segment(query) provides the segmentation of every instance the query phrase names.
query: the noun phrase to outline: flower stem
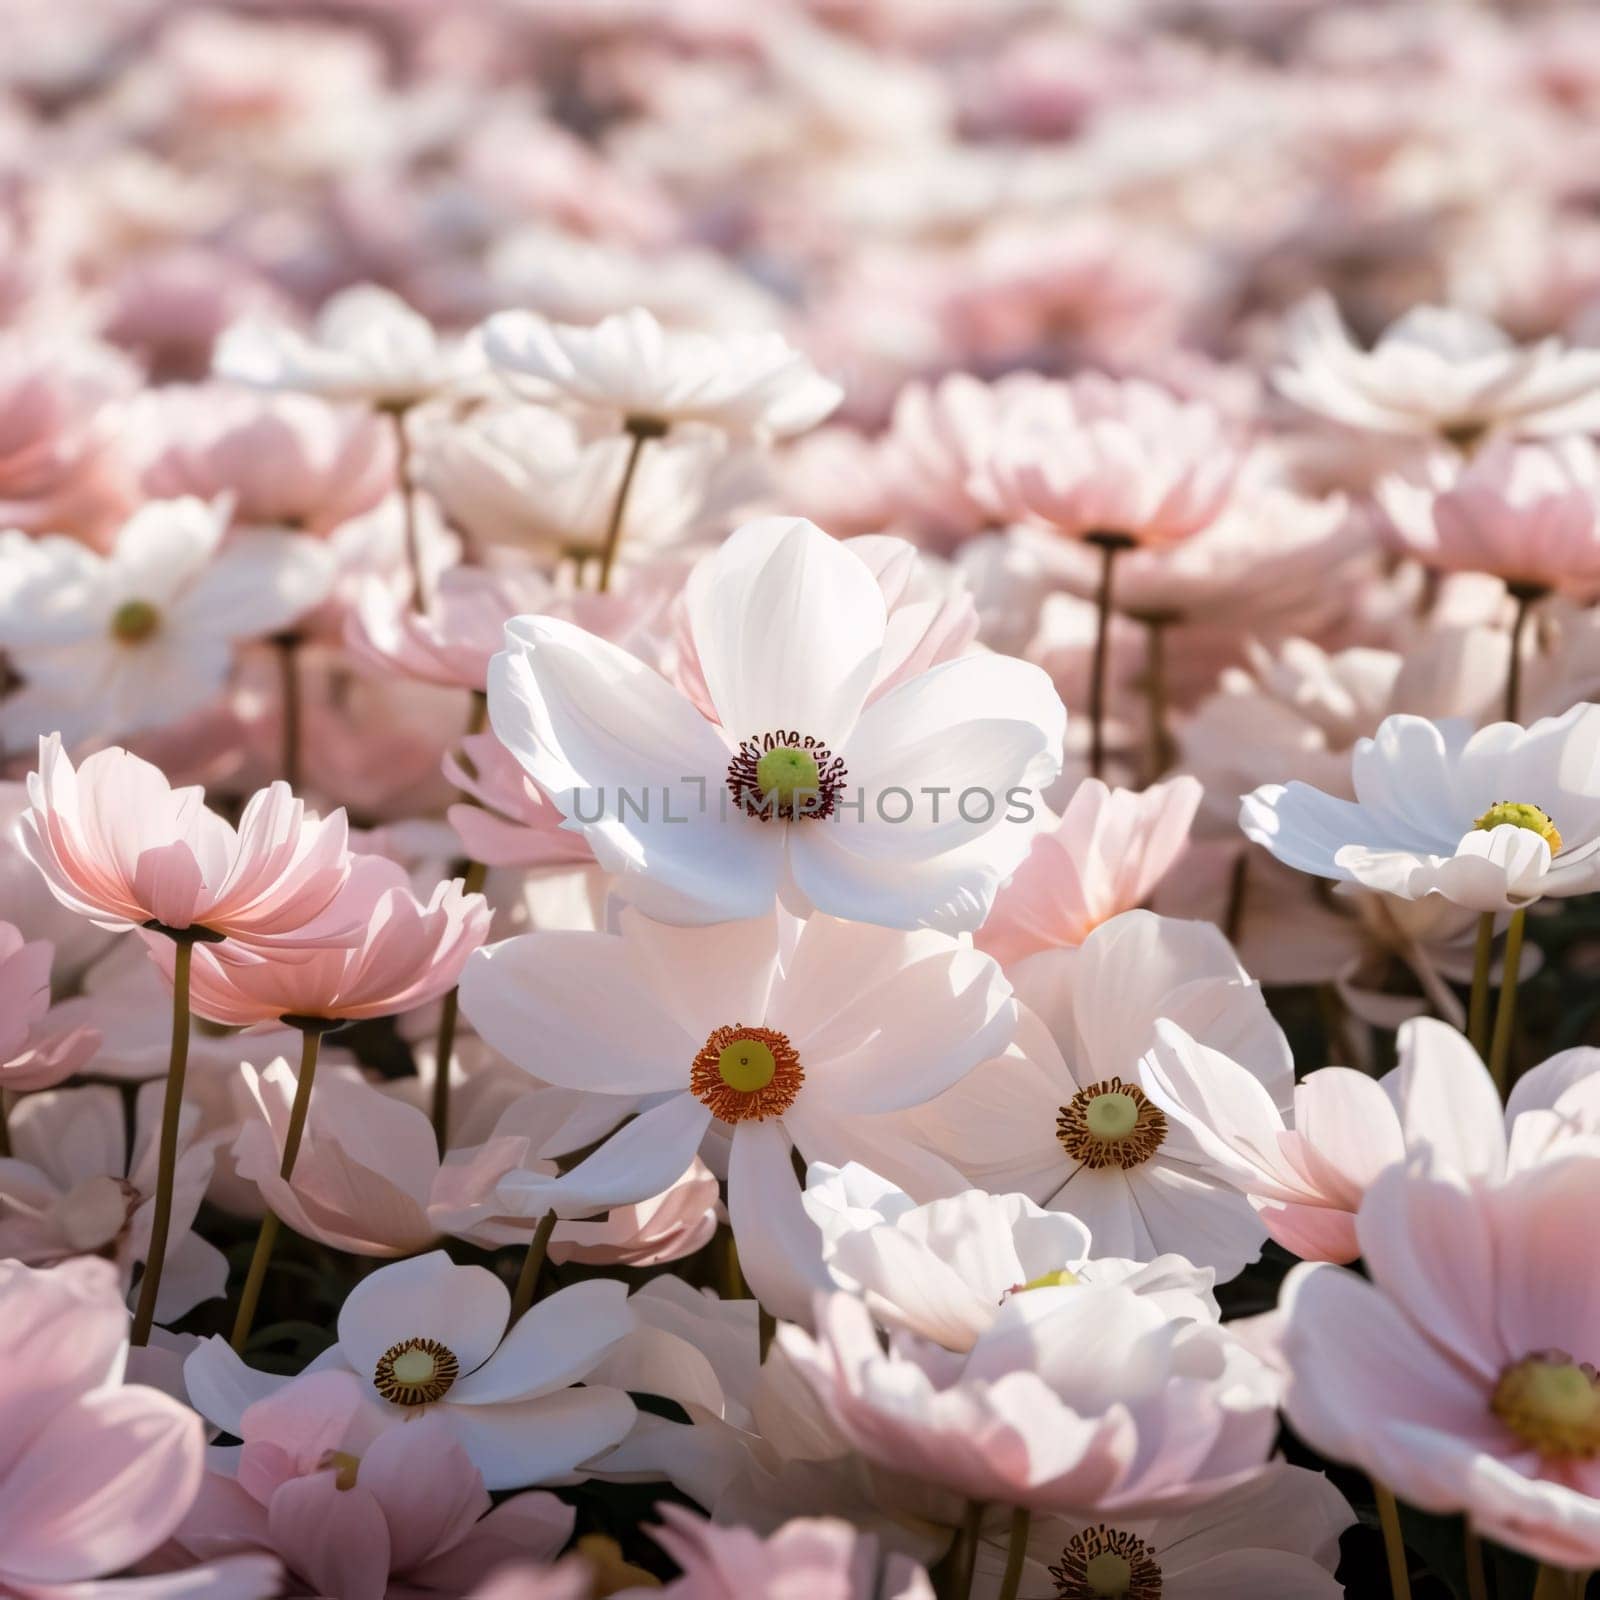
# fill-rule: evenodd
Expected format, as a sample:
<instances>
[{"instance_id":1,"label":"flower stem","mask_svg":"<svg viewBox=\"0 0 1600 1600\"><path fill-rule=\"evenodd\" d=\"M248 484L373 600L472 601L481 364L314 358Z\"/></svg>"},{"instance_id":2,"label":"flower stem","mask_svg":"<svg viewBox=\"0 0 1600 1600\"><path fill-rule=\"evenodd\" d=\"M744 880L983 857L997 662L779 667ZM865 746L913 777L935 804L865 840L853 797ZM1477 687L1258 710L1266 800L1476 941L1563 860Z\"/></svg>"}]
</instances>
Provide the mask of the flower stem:
<instances>
[{"instance_id":1,"label":"flower stem","mask_svg":"<svg viewBox=\"0 0 1600 1600\"><path fill-rule=\"evenodd\" d=\"M8 1096L6 1090L0 1089L0 1159L9 1159L12 1154L8 1120L9 1112Z\"/></svg>"},{"instance_id":2,"label":"flower stem","mask_svg":"<svg viewBox=\"0 0 1600 1600\"><path fill-rule=\"evenodd\" d=\"M949 1549L939 1564L938 1594L941 1600L969 1600L975 1571L983 1506L974 1499L969 1504L966 1514Z\"/></svg>"},{"instance_id":3,"label":"flower stem","mask_svg":"<svg viewBox=\"0 0 1600 1600\"><path fill-rule=\"evenodd\" d=\"M523 1261L513 1295L508 1326L515 1323L535 1301L539 1277L557 1221L556 1213L552 1210L541 1218L533 1234Z\"/></svg>"},{"instance_id":4,"label":"flower stem","mask_svg":"<svg viewBox=\"0 0 1600 1600\"><path fill-rule=\"evenodd\" d=\"M190 1027L189 995L193 940L187 936L175 938L171 1043L159 1145L157 1185L151 1234L130 1337L132 1346L146 1346L153 1324L170 1228L179 1130L187 1064Z\"/></svg>"},{"instance_id":5,"label":"flower stem","mask_svg":"<svg viewBox=\"0 0 1600 1600\"><path fill-rule=\"evenodd\" d=\"M1174 762L1174 751L1168 724L1168 711L1166 647L1167 630L1174 619L1169 614L1149 614L1140 618L1146 629L1146 668L1144 681L1148 710L1148 764L1146 774L1146 785L1156 783Z\"/></svg>"},{"instance_id":6,"label":"flower stem","mask_svg":"<svg viewBox=\"0 0 1600 1600\"><path fill-rule=\"evenodd\" d=\"M735 1237L730 1227L723 1226L717 1231L720 1250L721 1280L721 1296L725 1299L749 1299L750 1295L742 1271Z\"/></svg>"},{"instance_id":7,"label":"flower stem","mask_svg":"<svg viewBox=\"0 0 1600 1600\"><path fill-rule=\"evenodd\" d=\"M1532 1600L1581 1600L1586 1580L1586 1573L1541 1564L1534 1590Z\"/></svg>"},{"instance_id":8,"label":"flower stem","mask_svg":"<svg viewBox=\"0 0 1600 1600\"><path fill-rule=\"evenodd\" d=\"M1026 1507L1017 1507L1012 1511L1006 1564L997 1600L1017 1600L1026 1556L1031 1518L1031 1512Z\"/></svg>"},{"instance_id":9,"label":"flower stem","mask_svg":"<svg viewBox=\"0 0 1600 1600\"><path fill-rule=\"evenodd\" d=\"M597 589L603 593L609 590L614 563L620 546L626 504L644 444L650 439L663 437L666 426L653 418L628 417L625 428L630 437L630 446L608 524L602 555Z\"/></svg>"},{"instance_id":10,"label":"flower stem","mask_svg":"<svg viewBox=\"0 0 1600 1600\"><path fill-rule=\"evenodd\" d=\"M1510 644L1504 706L1504 720L1514 722L1519 721L1523 637L1535 603L1542 597L1544 590L1538 587L1512 583L1508 588L1517 605L1510 635Z\"/></svg>"},{"instance_id":11,"label":"flower stem","mask_svg":"<svg viewBox=\"0 0 1600 1600\"><path fill-rule=\"evenodd\" d=\"M1469 1523L1463 1528L1463 1538L1468 1600L1489 1600L1481 1541Z\"/></svg>"},{"instance_id":12,"label":"flower stem","mask_svg":"<svg viewBox=\"0 0 1600 1600\"><path fill-rule=\"evenodd\" d=\"M1480 916L1477 928L1474 967L1468 1017L1467 1037L1469 1042L1482 1058L1488 1048L1490 970L1492 963L1495 917L1494 912L1485 912Z\"/></svg>"},{"instance_id":13,"label":"flower stem","mask_svg":"<svg viewBox=\"0 0 1600 1600\"><path fill-rule=\"evenodd\" d=\"M1374 1481L1375 1497L1383 1534L1393 1600L1410 1600L1411 1592L1407 1559L1401 1531L1398 1505L1392 1493L1383 1485Z\"/></svg>"},{"instance_id":14,"label":"flower stem","mask_svg":"<svg viewBox=\"0 0 1600 1600\"><path fill-rule=\"evenodd\" d=\"M1509 1087L1509 1059L1516 1012L1516 996L1527 909L1521 908L1513 913L1507 931L1498 1004L1496 1012L1488 1063L1491 1076L1504 1099Z\"/></svg>"},{"instance_id":15,"label":"flower stem","mask_svg":"<svg viewBox=\"0 0 1600 1600\"><path fill-rule=\"evenodd\" d=\"M411 606L414 611L423 612L426 608L423 564L419 529L410 470L410 442L407 421L407 406L397 405L389 408L393 423L396 446L396 477L402 504L406 555L412 581Z\"/></svg>"},{"instance_id":16,"label":"flower stem","mask_svg":"<svg viewBox=\"0 0 1600 1600\"><path fill-rule=\"evenodd\" d=\"M292 790L298 791L301 779L301 744L302 698L298 659L299 637L292 633L284 633L271 640L278 656L280 690L281 760L283 778Z\"/></svg>"},{"instance_id":17,"label":"flower stem","mask_svg":"<svg viewBox=\"0 0 1600 1600\"><path fill-rule=\"evenodd\" d=\"M453 987L442 1000L435 1054L435 1075L432 1098L432 1122L441 1159L447 1151L449 1126L450 1073L459 1014L459 987ZM469 862L464 877L464 893L471 894L481 891L487 874L487 865L479 862Z\"/></svg>"},{"instance_id":18,"label":"flower stem","mask_svg":"<svg viewBox=\"0 0 1600 1600\"><path fill-rule=\"evenodd\" d=\"M263 1217L243 1288L230 1340L233 1350L242 1353L252 1328L260 1296L280 1228L278 1217L269 1209ZM292 1175L306 1123L320 1047L321 1030L306 1027L303 1031L299 1074L279 1169L280 1177L287 1181Z\"/></svg>"},{"instance_id":19,"label":"flower stem","mask_svg":"<svg viewBox=\"0 0 1600 1600\"><path fill-rule=\"evenodd\" d=\"M1105 764L1105 709L1111 621L1113 612L1114 561L1119 552L1132 546L1133 541L1125 534L1105 531L1086 534L1086 542L1096 545L1101 551L1101 565L1097 599L1097 623L1091 670L1089 708L1091 728L1090 770L1093 777L1102 777Z\"/></svg>"}]
</instances>

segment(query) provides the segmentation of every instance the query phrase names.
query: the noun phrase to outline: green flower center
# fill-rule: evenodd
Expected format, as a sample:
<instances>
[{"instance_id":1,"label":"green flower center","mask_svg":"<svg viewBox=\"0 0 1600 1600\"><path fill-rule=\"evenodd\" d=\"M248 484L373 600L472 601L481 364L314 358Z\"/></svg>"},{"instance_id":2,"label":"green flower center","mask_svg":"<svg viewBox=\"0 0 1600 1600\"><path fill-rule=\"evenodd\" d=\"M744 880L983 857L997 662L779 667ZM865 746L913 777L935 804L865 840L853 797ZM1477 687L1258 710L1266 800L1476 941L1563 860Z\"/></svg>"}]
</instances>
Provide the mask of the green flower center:
<instances>
[{"instance_id":1,"label":"green flower center","mask_svg":"<svg viewBox=\"0 0 1600 1600\"><path fill-rule=\"evenodd\" d=\"M1048 1568L1060 1600L1160 1600L1164 1585L1155 1550L1134 1535L1102 1524L1085 1528L1066 1543L1058 1563Z\"/></svg>"},{"instance_id":2,"label":"green flower center","mask_svg":"<svg viewBox=\"0 0 1600 1600\"><path fill-rule=\"evenodd\" d=\"M1107 1550L1092 1558L1086 1565L1085 1580L1092 1595L1099 1597L1120 1597L1126 1595L1132 1575L1131 1564L1124 1556Z\"/></svg>"},{"instance_id":3,"label":"green flower center","mask_svg":"<svg viewBox=\"0 0 1600 1600\"><path fill-rule=\"evenodd\" d=\"M1132 1133L1139 1119L1139 1106L1132 1096L1123 1092L1099 1094L1089 1102L1085 1114L1087 1128L1092 1137L1108 1140L1120 1140Z\"/></svg>"},{"instance_id":4,"label":"green flower center","mask_svg":"<svg viewBox=\"0 0 1600 1600\"><path fill-rule=\"evenodd\" d=\"M1017 1286L1012 1292L1023 1292L1029 1290L1052 1287L1075 1286L1081 1281L1071 1270L1063 1268L1041 1274Z\"/></svg>"},{"instance_id":5,"label":"green flower center","mask_svg":"<svg viewBox=\"0 0 1600 1600\"><path fill-rule=\"evenodd\" d=\"M762 796L776 800L781 807L792 807L797 796L817 796L820 792L820 773L817 761L810 752L798 747L780 746L766 752L756 763L756 782Z\"/></svg>"},{"instance_id":6,"label":"green flower center","mask_svg":"<svg viewBox=\"0 0 1600 1600\"><path fill-rule=\"evenodd\" d=\"M1501 1375L1491 1400L1491 1411L1523 1442L1548 1456L1587 1459L1600 1455L1600 1392L1595 1367L1574 1361L1565 1352L1550 1351L1533 1354L1507 1368Z\"/></svg>"},{"instance_id":7,"label":"green flower center","mask_svg":"<svg viewBox=\"0 0 1600 1600\"><path fill-rule=\"evenodd\" d=\"M160 627L160 612L147 601L134 599L123 602L113 613L110 624L110 631L115 638L126 643L139 643L151 636Z\"/></svg>"},{"instance_id":8,"label":"green flower center","mask_svg":"<svg viewBox=\"0 0 1600 1600\"><path fill-rule=\"evenodd\" d=\"M743 1093L753 1093L765 1088L772 1080L776 1071L776 1062L772 1049L758 1038L740 1037L724 1047L718 1054L718 1071L724 1083L730 1088Z\"/></svg>"},{"instance_id":9,"label":"green flower center","mask_svg":"<svg viewBox=\"0 0 1600 1600\"><path fill-rule=\"evenodd\" d=\"M1562 849L1562 837L1549 815L1538 806L1524 802L1500 801L1491 806L1473 824L1476 829L1487 831L1499 826L1510 825L1531 831L1545 839L1553 856Z\"/></svg>"}]
</instances>

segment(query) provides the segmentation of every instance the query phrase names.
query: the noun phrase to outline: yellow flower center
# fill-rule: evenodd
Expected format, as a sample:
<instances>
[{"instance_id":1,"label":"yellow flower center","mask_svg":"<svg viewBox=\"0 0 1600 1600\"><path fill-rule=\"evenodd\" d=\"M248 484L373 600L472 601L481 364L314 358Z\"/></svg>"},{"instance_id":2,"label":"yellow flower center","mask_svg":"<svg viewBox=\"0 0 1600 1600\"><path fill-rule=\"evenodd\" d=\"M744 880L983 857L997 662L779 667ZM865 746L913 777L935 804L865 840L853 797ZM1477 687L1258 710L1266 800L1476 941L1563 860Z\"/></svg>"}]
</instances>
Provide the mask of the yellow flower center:
<instances>
[{"instance_id":1,"label":"yellow flower center","mask_svg":"<svg viewBox=\"0 0 1600 1600\"><path fill-rule=\"evenodd\" d=\"M1162 1575L1154 1549L1130 1533L1102 1525L1083 1529L1064 1546L1059 1562L1049 1569L1061 1600L1159 1600L1163 1589Z\"/></svg>"},{"instance_id":2,"label":"yellow flower center","mask_svg":"<svg viewBox=\"0 0 1600 1600\"><path fill-rule=\"evenodd\" d=\"M782 1114L793 1104L805 1076L797 1053L786 1035L775 1030L738 1024L715 1029L690 1065L690 1091L724 1123L764 1119Z\"/></svg>"},{"instance_id":3,"label":"yellow flower center","mask_svg":"<svg viewBox=\"0 0 1600 1600\"><path fill-rule=\"evenodd\" d=\"M1545 839L1553 857L1562 849L1562 837L1550 816L1538 806L1524 802L1502 801L1494 804L1475 820L1474 828L1487 831L1499 826L1512 825L1533 832Z\"/></svg>"},{"instance_id":4,"label":"yellow flower center","mask_svg":"<svg viewBox=\"0 0 1600 1600\"><path fill-rule=\"evenodd\" d=\"M1165 1114L1148 1100L1141 1088L1114 1077L1080 1090L1069 1104L1061 1108L1057 1120L1057 1138L1070 1158L1092 1169L1115 1167L1130 1169L1148 1160L1163 1143L1168 1128Z\"/></svg>"},{"instance_id":5,"label":"yellow flower center","mask_svg":"<svg viewBox=\"0 0 1600 1600\"><path fill-rule=\"evenodd\" d=\"M1018 1293L1043 1288L1067 1286L1076 1286L1081 1281L1077 1275L1068 1269L1062 1268L1042 1274L1013 1287L1010 1293Z\"/></svg>"},{"instance_id":6,"label":"yellow flower center","mask_svg":"<svg viewBox=\"0 0 1600 1600\"><path fill-rule=\"evenodd\" d=\"M419 1337L399 1342L388 1349L378 1361L373 1378L374 1386L385 1399L396 1405L415 1407L437 1401L449 1391L459 1375L459 1362L454 1353L436 1340Z\"/></svg>"},{"instance_id":7,"label":"yellow flower center","mask_svg":"<svg viewBox=\"0 0 1600 1600\"><path fill-rule=\"evenodd\" d=\"M115 638L124 643L140 643L157 631L161 620L159 611L150 602L134 599L123 602L111 616L110 631Z\"/></svg>"},{"instance_id":8,"label":"yellow flower center","mask_svg":"<svg viewBox=\"0 0 1600 1600\"><path fill-rule=\"evenodd\" d=\"M1594 1366L1576 1362L1561 1350L1534 1353L1504 1370L1491 1397L1491 1411L1524 1443L1550 1457L1590 1459L1600 1454L1600 1386Z\"/></svg>"},{"instance_id":9,"label":"yellow flower center","mask_svg":"<svg viewBox=\"0 0 1600 1600\"><path fill-rule=\"evenodd\" d=\"M816 759L803 748L780 746L762 754L756 765L757 786L763 796L776 799L780 805L792 807L797 794L817 795L819 786L819 771Z\"/></svg>"}]
</instances>

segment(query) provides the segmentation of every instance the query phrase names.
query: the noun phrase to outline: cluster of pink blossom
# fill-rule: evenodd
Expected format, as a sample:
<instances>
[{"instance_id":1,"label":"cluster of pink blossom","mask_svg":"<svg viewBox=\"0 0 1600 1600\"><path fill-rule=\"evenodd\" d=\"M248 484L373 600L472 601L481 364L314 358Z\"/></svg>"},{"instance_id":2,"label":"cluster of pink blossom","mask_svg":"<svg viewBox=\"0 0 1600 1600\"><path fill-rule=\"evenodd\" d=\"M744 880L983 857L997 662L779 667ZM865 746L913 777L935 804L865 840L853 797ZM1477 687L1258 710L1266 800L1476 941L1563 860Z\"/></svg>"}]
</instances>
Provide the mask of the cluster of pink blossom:
<instances>
[{"instance_id":1,"label":"cluster of pink blossom","mask_svg":"<svg viewBox=\"0 0 1600 1600\"><path fill-rule=\"evenodd\" d=\"M0 100L0 1600L1297 1600L1579 1600L1600 1559L1600 650L1600 12L1582 4L1140 0L5 0Z\"/></svg>"}]
</instances>

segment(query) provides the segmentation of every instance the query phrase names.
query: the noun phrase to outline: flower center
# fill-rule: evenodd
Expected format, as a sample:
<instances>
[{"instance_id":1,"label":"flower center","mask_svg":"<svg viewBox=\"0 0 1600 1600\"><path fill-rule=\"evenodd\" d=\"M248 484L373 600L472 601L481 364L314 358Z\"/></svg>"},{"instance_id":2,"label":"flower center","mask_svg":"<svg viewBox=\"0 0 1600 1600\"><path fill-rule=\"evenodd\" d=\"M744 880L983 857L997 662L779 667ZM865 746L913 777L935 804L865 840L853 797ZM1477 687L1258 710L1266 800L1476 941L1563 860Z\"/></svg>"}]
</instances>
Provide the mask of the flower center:
<instances>
[{"instance_id":1,"label":"flower center","mask_svg":"<svg viewBox=\"0 0 1600 1600\"><path fill-rule=\"evenodd\" d=\"M141 642L157 631L161 620L159 611L147 601L132 599L120 604L111 616L110 627L111 634L121 642L133 644Z\"/></svg>"},{"instance_id":2,"label":"flower center","mask_svg":"<svg viewBox=\"0 0 1600 1600\"><path fill-rule=\"evenodd\" d=\"M1137 1085L1125 1084L1116 1076L1079 1091L1068 1105L1061 1108L1057 1120L1057 1137L1068 1156L1093 1170L1115 1166L1128 1170L1148 1160L1162 1144L1168 1128L1165 1114L1152 1104Z\"/></svg>"},{"instance_id":3,"label":"flower center","mask_svg":"<svg viewBox=\"0 0 1600 1600\"><path fill-rule=\"evenodd\" d=\"M1575 1362L1565 1351L1537 1352L1503 1370L1491 1399L1491 1410L1521 1441L1548 1456L1587 1459L1600 1455L1600 1385L1594 1365Z\"/></svg>"},{"instance_id":4,"label":"flower center","mask_svg":"<svg viewBox=\"0 0 1600 1600\"><path fill-rule=\"evenodd\" d=\"M459 1375L459 1360L448 1347L430 1338L419 1337L402 1341L389 1348L378 1361L373 1378L374 1386L385 1399L396 1405L414 1407L437 1401L449 1391Z\"/></svg>"},{"instance_id":5,"label":"flower center","mask_svg":"<svg viewBox=\"0 0 1600 1600\"><path fill-rule=\"evenodd\" d=\"M744 740L728 769L727 787L733 799L746 813L761 820L825 817L833 813L847 775L846 767L822 742L793 730L778 730Z\"/></svg>"},{"instance_id":6,"label":"flower center","mask_svg":"<svg viewBox=\"0 0 1600 1600\"><path fill-rule=\"evenodd\" d=\"M1475 820L1474 828L1487 831L1502 825L1511 825L1532 831L1545 839L1553 856L1562 849L1562 837L1550 816L1538 806L1523 802L1502 801L1494 804Z\"/></svg>"},{"instance_id":7,"label":"flower center","mask_svg":"<svg viewBox=\"0 0 1600 1600\"><path fill-rule=\"evenodd\" d=\"M1082 1530L1064 1547L1059 1563L1049 1569L1061 1600L1106 1600L1110 1597L1121 1597L1125 1600L1158 1600L1163 1588L1162 1576L1152 1548L1131 1534L1102 1525Z\"/></svg>"},{"instance_id":8,"label":"flower center","mask_svg":"<svg viewBox=\"0 0 1600 1600\"><path fill-rule=\"evenodd\" d=\"M715 1029L694 1059L690 1074L690 1091L721 1120L729 1124L747 1120L761 1120L782 1114L793 1104L805 1076L798 1055L785 1034L772 1030L738 1024Z\"/></svg>"},{"instance_id":9,"label":"flower center","mask_svg":"<svg viewBox=\"0 0 1600 1600\"><path fill-rule=\"evenodd\" d=\"M1012 1286L1006 1293L1013 1294L1044 1288L1078 1285L1082 1280L1069 1269L1062 1268L1042 1274L1024 1282Z\"/></svg>"}]
</instances>

